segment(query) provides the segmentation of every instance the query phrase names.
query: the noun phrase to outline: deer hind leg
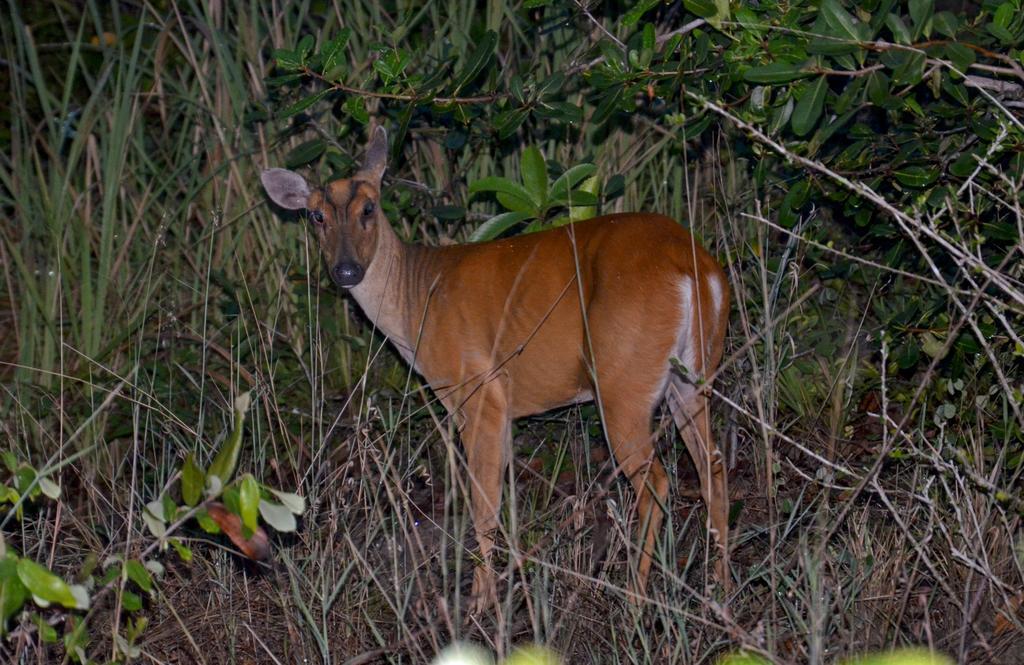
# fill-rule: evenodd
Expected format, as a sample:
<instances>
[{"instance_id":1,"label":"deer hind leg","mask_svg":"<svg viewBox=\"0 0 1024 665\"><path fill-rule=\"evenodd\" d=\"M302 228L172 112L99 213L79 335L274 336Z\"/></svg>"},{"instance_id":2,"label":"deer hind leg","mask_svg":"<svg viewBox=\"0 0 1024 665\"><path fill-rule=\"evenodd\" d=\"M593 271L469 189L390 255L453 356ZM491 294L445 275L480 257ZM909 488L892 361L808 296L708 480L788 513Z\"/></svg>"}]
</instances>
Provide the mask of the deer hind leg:
<instances>
[{"instance_id":1,"label":"deer hind leg","mask_svg":"<svg viewBox=\"0 0 1024 665\"><path fill-rule=\"evenodd\" d=\"M711 436L709 400L701 389L684 381L681 377L672 375L666 393L666 398L670 411L696 467L700 478L701 491L707 507L709 519L709 531L714 535L719 555L715 568L716 575L725 590L731 590L731 578L729 572L728 520L729 504L726 469L723 457Z\"/></svg>"},{"instance_id":2,"label":"deer hind leg","mask_svg":"<svg viewBox=\"0 0 1024 665\"><path fill-rule=\"evenodd\" d=\"M615 459L624 474L632 483L637 494L638 522L636 539L641 551L635 581L631 586L631 591L638 595L645 591L654 552L656 540L664 517L664 509L669 495L669 480L665 470L655 453L650 426L651 410L648 406L637 406L635 399L606 400L602 407L602 415Z\"/></svg>"},{"instance_id":3,"label":"deer hind leg","mask_svg":"<svg viewBox=\"0 0 1024 665\"><path fill-rule=\"evenodd\" d=\"M491 566L491 555L494 544L494 535L498 525L503 476L511 442L511 423L504 391L496 383L485 386L465 404L462 410L463 420L462 439L467 458L473 519L481 560L474 571L471 608L475 611L482 611L495 604L497 599L494 572Z\"/></svg>"}]
</instances>

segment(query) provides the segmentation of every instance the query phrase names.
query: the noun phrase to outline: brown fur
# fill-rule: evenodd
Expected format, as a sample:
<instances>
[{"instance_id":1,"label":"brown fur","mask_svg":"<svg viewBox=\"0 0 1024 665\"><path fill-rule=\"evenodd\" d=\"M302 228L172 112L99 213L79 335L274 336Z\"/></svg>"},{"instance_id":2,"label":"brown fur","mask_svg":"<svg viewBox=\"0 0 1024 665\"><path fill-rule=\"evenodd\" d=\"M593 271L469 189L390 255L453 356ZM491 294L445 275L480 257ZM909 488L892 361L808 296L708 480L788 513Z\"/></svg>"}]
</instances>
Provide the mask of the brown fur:
<instances>
[{"instance_id":1,"label":"brown fur","mask_svg":"<svg viewBox=\"0 0 1024 665\"><path fill-rule=\"evenodd\" d=\"M719 542L718 578L728 588L728 500L725 468L711 435L707 393L673 372L669 358L690 358L692 378L712 375L721 357L728 316L728 285L722 269L675 220L655 214L615 214L543 232L485 243L442 247L407 245L398 238L379 209L369 223L363 215L366 201L377 201L383 165L382 130L371 141L367 166L352 179L335 182L309 197L307 208L323 210L325 219L318 232L328 268L342 261L358 260L365 269L365 278L350 291L372 321L386 334L435 391L459 427L469 467L474 522L483 562L476 570L473 593L480 604L494 599L494 575L488 564L498 518L503 474L510 454L511 420L570 404L597 398L615 459L638 493L640 556L634 590L644 591L668 493L668 476L655 453L651 433L652 412L665 397L699 472L711 526ZM682 312L684 284L692 309Z\"/></svg>"}]
</instances>

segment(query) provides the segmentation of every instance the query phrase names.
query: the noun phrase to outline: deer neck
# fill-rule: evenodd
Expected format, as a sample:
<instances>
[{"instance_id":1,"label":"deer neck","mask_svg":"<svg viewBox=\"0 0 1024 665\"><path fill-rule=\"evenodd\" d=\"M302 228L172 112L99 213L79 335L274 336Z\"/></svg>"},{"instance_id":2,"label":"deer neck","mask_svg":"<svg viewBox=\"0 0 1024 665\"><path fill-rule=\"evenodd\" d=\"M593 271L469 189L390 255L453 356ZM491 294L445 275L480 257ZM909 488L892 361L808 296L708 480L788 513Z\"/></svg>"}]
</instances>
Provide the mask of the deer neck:
<instances>
[{"instance_id":1,"label":"deer neck","mask_svg":"<svg viewBox=\"0 0 1024 665\"><path fill-rule=\"evenodd\" d=\"M363 280L349 291L374 326L386 335L407 362L413 363L418 335L417 331L429 293L430 285L421 283L423 276L432 273L421 269L432 248L404 243L397 235L385 219L379 222L380 234L375 254L367 269Z\"/></svg>"}]
</instances>

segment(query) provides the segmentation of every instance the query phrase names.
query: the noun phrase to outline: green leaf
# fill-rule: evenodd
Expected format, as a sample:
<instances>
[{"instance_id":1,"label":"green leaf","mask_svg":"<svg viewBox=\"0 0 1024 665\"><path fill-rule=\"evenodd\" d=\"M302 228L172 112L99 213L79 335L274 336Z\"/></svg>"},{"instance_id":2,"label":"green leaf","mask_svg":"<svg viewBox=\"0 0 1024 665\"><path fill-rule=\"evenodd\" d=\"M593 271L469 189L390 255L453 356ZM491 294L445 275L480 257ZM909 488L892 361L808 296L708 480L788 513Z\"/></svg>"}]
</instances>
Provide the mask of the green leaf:
<instances>
[{"instance_id":1,"label":"green leaf","mask_svg":"<svg viewBox=\"0 0 1024 665\"><path fill-rule=\"evenodd\" d=\"M558 177L550 188L550 199L553 201L564 201L569 191L576 187L579 182L595 174L597 170L596 164L588 163L583 163L569 168Z\"/></svg>"},{"instance_id":2,"label":"green leaf","mask_svg":"<svg viewBox=\"0 0 1024 665\"><path fill-rule=\"evenodd\" d=\"M808 180L801 180L790 187L781 204L778 220L779 224L787 228L792 228L798 220L797 211L804 206L809 197L810 191L810 185Z\"/></svg>"},{"instance_id":3,"label":"green leaf","mask_svg":"<svg viewBox=\"0 0 1024 665\"><path fill-rule=\"evenodd\" d=\"M863 91L866 81L865 77L857 77L846 83L841 92L831 106L832 111L838 114L844 114L850 110L860 105L863 101Z\"/></svg>"},{"instance_id":4,"label":"green leaf","mask_svg":"<svg viewBox=\"0 0 1024 665\"><path fill-rule=\"evenodd\" d=\"M913 41L910 30L906 26L901 17L894 13L889 13L886 17L886 24L893 34L894 41L899 44L910 45Z\"/></svg>"},{"instance_id":5,"label":"green leaf","mask_svg":"<svg viewBox=\"0 0 1024 665\"><path fill-rule=\"evenodd\" d=\"M923 52L907 52L902 63L895 70L893 74L893 83L897 85L915 85L921 81L923 77L926 63L926 56Z\"/></svg>"},{"instance_id":6,"label":"green leaf","mask_svg":"<svg viewBox=\"0 0 1024 665\"><path fill-rule=\"evenodd\" d=\"M554 72L537 83L536 88L536 94L541 97L549 100L552 96L565 97L560 94L561 89L565 82L565 75L560 72Z\"/></svg>"},{"instance_id":7,"label":"green leaf","mask_svg":"<svg viewBox=\"0 0 1024 665\"><path fill-rule=\"evenodd\" d=\"M49 498L53 500L59 499L61 492L60 486L47 476L38 476L38 485L42 493Z\"/></svg>"},{"instance_id":8,"label":"green leaf","mask_svg":"<svg viewBox=\"0 0 1024 665\"><path fill-rule=\"evenodd\" d=\"M824 102L828 88L827 77L822 75L815 82L811 83L798 102L792 116L792 129L799 136L803 136L810 132L816 126L824 108Z\"/></svg>"},{"instance_id":9,"label":"green leaf","mask_svg":"<svg viewBox=\"0 0 1024 665\"><path fill-rule=\"evenodd\" d=\"M170 538L168 540L182 561L188 563L192 561L193 555L192 550L185 545L176 538Z\"/></svg>"},{"instance_id":10,"label":"green leaf","mask_svg":"<svg viewBox=\"0 0 1024 665\"><path fill-rule=\"evenodd\" d=\"M128 590L124 590L122 593L121 601L123 609L129 612L135 612L140 610L143 605L142 600L140 596Z\"/></svg>"},{"instance_id":11,"label":"green leaf","mask_svg":"<svg viewBox=\"0 0 1024 665\"><path fill-rule=\"evenodd\" d=\"M293 51L286 49L274 49L273 56L276 64L278 68L288 71L296 71L302 69L302 61L300 55Z\"/></svg>"},{"instance_id":12,"label":"green leaf","mask_svg":"<svg viewBox=\"0 0 1024 665\"><path fill-rule=\"evenodd\" d=\"M514 74L510 80L509 85L509 89L512 95L519 104L521 105L525 104L527 99L522 78L519 74Z\"/></svg>"},{"instance_id":13,"label":"green leaf","mask_svg":"<svg viewBox=\"0 0 1024 665\"><path fill-rule=\"evenodd\" d=\"M979 161L977 157L980 153L974 152L968 152L959 156L949 167L949 172L956 177L965 178L969 176L978 167Z\"/></svg>"},{"instance_id":14,"label":"green leaf","mask_svg":"<svg viewBox=\"0 0 1024 665\"><path fill-rule=\"evenodd\" d=\"M683 5L687 10L701 18L708 19L715 16L718 9L714 0L684 0Z\"/></svg>"},{"instance_id":15,"label":"green leaf","mask_svg":"<svg viewBox=\"0 0 1024 665\"><path fill-rule=\"evenodd\" d=\"M1015 40L1013 33L1004 27L995 23L989 23L986 27L987 30L1002 43L1007 45L1012 44Z\"/></svg>"},{"instance_id":16,"label":"green leaf","mask_svg":"<svg viewBox=\"0 0 1024 665\"><path fill-rule=\"evenodd\" d=\"M958 70L957 74L961 75L965 74L970 66L975 62L976 56L973 50L957 42L951 42L945 46L945 52L947 57Z\"/></svg>"},{"instance_id":17,"label":"green leaf","mask_svg":"<svg viewBox=\"0 0 1024 665\"><path fill-rule=\"evenodd\" d=\"M503 192L510 195L515 196L527 201L532 200L529 192L521 185L507 178L499 176L490 176L475 181L469 184L468 191L472 194L482 192Z\"/></svg>"},{"instance_id":18,"label":"green leaf","mask_svg":"<svg viewBox=\"0 0 1024 665\"><path fill-rule=\"evenodd\" d=\"M714 15L707 18L708 22L717 29L721 30L721 25L723 21L728 21L731 17L729 0L714 0L716 11Z\"/></svg>"},{"instance_id":19,"label":"green leaf","mask_svg":"<svg viewBox=\"0 0 1024 665\"><path fill-rule=\"evenodd\" d=\"M211 518L205 509L201 509L196 514L196 520L202 530L207 533L212 534L219 534L221 531L219 526L216 521Z\"/></svg>"},{"instance_id":20,"label":"green leaf","mask_svg":"<svg viewBox=\"0 0 1024 665\"><path fill-rule=\"evenodd\" d=\"M902 98L902 102L905 109L909 110L917 116L922 119L926 117L925 112L916 99L910 96Z\"/></svg>"},{"instance_id":21,"label":"green leaf","mask_svg":"<svg viewBox=\"0 0 1024 665\"><path fill-rule=\"evenodd\" d=\"M175 519L178 509L178 507L168 492L159 497L163 504L163 514L165 521L169 522Z\"/></svg>"},{"instance_id":22,"label":"green leaf","mask_svg":"<svg viewBox=\"0 0 1024 665\"><path fill-rule=\"evenodd\" d=\"M121 559L119 555L112 555L105 560L102 565L105 569L102 575L97 578L97 585L104 586L112 582L122 575L122 568L120 564Z\"/></svg>"},{"instance_id":23,"label":"green leaf","mask_svg":"<svg viewBox=\"0 0 1024 665\"><path fill-rule=\"evenodd\" d=\"M258 520L260 496L259 485L253 476L247 473L242 479L239 488L239 513L243 523L249 530L255 532L258 527Z\"/></svg>"},{"instance_id":24,"label":"green leaf","mask_svg":"<svg viewBox=\"0 0 1024 665\"><path fill-rule=\"evenodd\" d=\"M465 66L456 78L456 82L452 93L456 93L475 79L480 72L487 64L491 58L498 40L498 34L492 30L488 30L477 43L473 51L467 59Z\"/></svg>"},{"instance_id":25,"label":"green leaf","mask_svg":"<svg viewBox=\"0 0 1024 665\"><path fill-rule=\"evenodd\" d=\"M916 39L923 35L927 35L930 31L929 21L930 21L934 12L934 0L909 0L909 12L914 24L914 38Z\"/></svg>"},{"instance_id":26,"label":"green leaf","mask_svg":"<svg viewBox=\"0 0 1024 665\"><path fill-rule=\"evenodd\" d=\"M605 202L608 202L623 195L626 181L624 176L621 174L615 174L605 183L604 192Z\"/></svg>"},{"instance_id":27,"label":"green leaf","mask_svg":"<svg viewBox=\"0 0 1024 665\"><path fill-rule=\"evenodd\" d=\"M805 71L803 63L778 62L747 69L744 73L744 79L750 82L771 84L788 82L809 76L809 72Z\"/></svg>"},{"instance_id":28,"label":"green leaf","mask_svg":"<svg viewBox=\"0 0 1024 665\"><path fill-rule=\"evenodd\" d=\"M543 156L539 149L534 146L530 146L523 151L520 162L520 169L525 189L529 195L530 199L537 208L543 207L547 198L548 180L546 166Z\"/></svg>"},{"instance_id":29,"label":"green leaf","mask_svg":"<svg viewBox=\"0 0 1024 665\"><path fill-rule=\"evenodd\" d=\"M507 230L524 220L530 218L530 215L522 212L506 212L492 217L475 229L469 238L469 242L479 242L491 240L499 236Z\"/></svg>"},{"instance_id":30,"label":"green leaf","mask_svg":"<svg viewBox=\"0 0 1024 665\"><path fill-rule=\"evenodd\" d=\"M222 486L226 485L231 479L236 469L241 445L245 419L251 402L250 392L244 392L235 400L233 412L233 429L221 447L210 466L207 475L218 478Z\"/></svg>"},{"instance_id":31,"label":"green leaf","mask_svg":"<svg viewBox=\"0 0 1024 665\"><path fill-rule=\"evenodd\" d=\"M279 501L293 513L297 515L303 514L306 509L306 503L304 497L291 493L270 489L270 491Z\"/></svg>"},{"instance_id":32,"label":"green leaf","mask_svg":"<svg viewBox=\"0 0 1024 665\"><path fill-rule=\"evenodd\" d=\"M921 342L921 347L925 354L933 358L942 358L945 354L945 343L930 331L926 331L919 335Z\"/></svg>"},{"instance_id":33,"label":"green leaf","mask_svg":"<svg viewBox=\"0 0 1024 665\"><path fill-rule=\"evenodd\" d=\"M557 200L558 203L573 206L593 206L597 204L599 200L595 194L583 190L581 185L581 188L570 191L567 195ZM591 182L589 178L586 182Z\"/></svg>"},{"instance_id":34,"label":"green leaf","mask_svg":"<svg viewBox=\"0 0 1024 665\"><path fill-rule=\"evenodd\" d=\"M278 114L278 118L287 118L298 114L306 110L325 96L332 90L325 89L319 91L314 94L304 97L287 107Z\"/></svg>"},{"instance_id":35,"label":"green leaf","mask_svg":"<svg viewBox=\"0 0 1024 665\"><path fill-rule=\"evenodd\" d=\"M893 172L894 177L902 184L909 187L921 188L930 184L938 178L938 170L935 168L928 168L920 166L912 165L910 166L905 166Z\"/></svg>"},{"instance_id":36,"label":"green leaf","mask_svg":"<svg viewBox=\"0 0 1024 665\"><path fill-rule=\"evenodd\" d=\"M152 591L152 579L149 572L142 563L137 560L132 559L125 562L124 571L128 579L134 582L139 588L148 593Z\"/></svg>"},{"instance_id":37,"label":"green leaf","mask_svg":"<svg viewBox=\"0 0 1024 665\"><path fill-rule=\"evenodd\" d=\"M361 97L353 95L348 98L342 106L343 110L359 123L364 125L369 122L369 113L366 107L365 100Z\"/></svg>"},{"instance_id":38,"label":"green leaf","mask_svg":"<svg viewBox=\"0 0 1024 665\"><path fill-rule=\"evenodd\" d=\"M624 92L622 85L615 85L606 92L602 97L591 117L591 121L596 125L602 124L606 121L617 111Z\"/></svg>"},{"instance_id":39,"label":"green leaf","mask_svg":"<svg viewBox=\"0 0 1024 665\"><path fill-rule=\"evenodd\" d=\"M865 26L857 21L852 15L843 8L837 0L824 0L821 5L820 11L824 19L829 26L838 31L841 37L851 40L860 41L866 38Z\"/></svg>"},{"instance_id":40,"label":"green leaf","mask_svg":"<svg viewBox=\"0 0 1024 665\"><path fill-rule=\"evenodd\" d=\"M20 495L17 490L6 485L0 485L0 504L5 503L15 504L20 500ZM20 512L19 517L20 519Z\"/></svg>"},{"instance_id":41,"label":"green leaf","mask_svg":"<svg viewBox=\"0 0 1024 665\"><path fill-rule=\"evenodd\" d=\"M181 487L183 501L190 507L197 505L202 495L202 492L205 485L205 474L201 468L196 464L193 454L189 453L182 468Z\"/></svg>"},{"instance_id":42,"label":"green leaf","mask_svg":"<svg viewBox=\"0 0 1024 665\"><path fill-rule=\"evenodd\" d=\"M941 11L934 15L933 20L933 27L941 34L951 39L955 37L962 24L961 19L949 11Z\"/></svg>"},{"instance_id":43,"label":"green leaf","mask_svg":"<svg viewBox=\"0 0 1024 665\"><path fill-rule=\"evenodd\" d=\"M525 199L518 196L502 192L497 192L496 198L500 204L508 210L527 214L531 216L540 217L540 210L529 199Z\"/></svg>"},{"instance_id":44,"label":"green leaf","mask_svg":"<svg viewBox=\"0 0 1024 665\"><path fill-rule=\"evenodd\" d=\"M315 40L313 34L307 34L302 37L297 45L296 51L303 63L305 63L314 46Z\"/></svg>"},{"instance_id":45,"label":"green leaf","mask_svg":"<svg viewBox=\"0 0 1024 665\"><path fill-rule=\"evenodd\" d=\"M966 107L969 103L969 98L966 87L964 85L952 82L948 76L942 79L942 90L944 91L956 100L961 106Z\"/></svg>"},{"instance_id":46,"label":"green leaf","mask_svg":"<svg viewBox=\"0 0 1024 665\"><path fill-rule=\"evenodd\" d=\"M322 139L317 138L304 142L289 151L285 156L284 161L286 168L293 169L307 164L315 160L321 156L326 148L326 142Z\"/></svg>"},{"instance_id":47,"label":"green leaf","mask_svg":"<svg viewBox=\"0 0 1024 665\"><path fill-rule=\"evenodd\" d=\"M2 629L2 624L21 609L28 596L28 592L18 576L17 567L17 557L8 550L7 554L0 557L0 629Z\"/></svg>"},{"instance_id":48,"label":"green leaf","mask_svg":"<svg viewBox=\"0 0 1024 665\"><path fill-rule=\"evenodd\" d=\"M710 25L717 30L721 30L723 20L729 20L729 0L683 0L683 6L689 11L703 18L707 18Z\"/></svg>"},{"instance_id":49,"label":"green leaf","mask_svg":"<svg viewBox=\"0 0 1024 665\"><path fill-rule=\"evenodd\" d=\"M535 219L525 226L522 232L525 235L537 232L549 227L540 219ZM568 220L567 216L557 218L560 220Z\"/></svg>"},{"instance_id":50,"label":"green leaf","mask_svg":"<svg viewBox=\"0 0 1024 665\"><path fill-rule=\"evenodd\" d=\"M836 132L844 127L858 112L859 108L851 108L837 117L833 117L823 126L819 128L807 145L808 156L814 156L821 147L827 143Z\"/></svg>"},{"instance_id":51,"label":"green leaf","mask_svg":"<svg viewBox=\"0 0 1024 665\"><path fill-rule=\"evenodd\" d=\"M36 482L37 474L36 470L27 464L23 464L17 470L14 476L15 485L18 491L23 495L28 494L30 498L38 495L40 491Z\"/></svg>"},{"instance_id":52,"label":"green leaf","mask_svg":"<svg viewBox=\"0 0 1024 665\"><path fill-rule=\"evenodd\" d=\"M583 181L577 190L570 192L569 198L572 204L569 209L569 217L572 222L580 221L594 217L597 210L596 205L599 199L598 195L601 182L599 177L595 175Z\"/></svg>"},{"instance_id":53,"label":"green leaf","mask_svg":"<svg viewBox=\"0 0 1024 665\"><path fill-rule=\"evenodd\" d=\"M85 654L85 648L88 646L90 639L87 622L82 618L70 615L67 619L67 624L71 629L64 634L63 641L65 651L70 655L71 659L81 663L86 663L88 660Z\"/></svg>"},{"instance_id":54,"label":"green leaf","mask_svg":"<svg viewBox=\"0 0 1024 665\"><path fill-rule=\"evenodd\" d=\"M259 514L267 524L279 532L287 533L294 532L297 526L294 513L285 506L264 500L260 500L258 504Z\"/></svg>"},{"instance_id":55,"label":"green leaf","mask_svg":"<svg viewBox=\"0 0 1024 665\"><path fill-rule=\"evenodd\" d=\"M500 139L506 139L515 133L529 115L529 108L513 108L501 112L494 117L494 127Z\"/></svg>"},{"instance_id":56,"label":"green leaf","mask_svg":"<svg viewBox=\"0 0 1024 665\"><path fill-rule=\"evenodd\" d=\"M645 23L642 33L642 38L641 45L644 50L653 50L655 46L655 26L651 23Z\"/></svg>"},{"instance_id":57,"label":"green leaf","mask_svg":"<svg viewBox=\"0 0 1024 665\"><path fill-rule=\"evenodd\" d=\"M88 609L88 597L86 596L83 604L80 594L74 592L66 582L42 566L27 558L21 558L17 564L17 570L18 578L24 586L33 596L37 603L45 607L52 603L57 603L69 609Z\"/></svg>"},{"instance_id":58,"label":"green leaf","mask_svg":"<svg viewBox=\"0 0 1024 665\"><path fill-rule=\"evenodd\" d=\"M162 538L166 532L166 519L164 515L163 501L157 500L148 503L144 508L142 514L143 521L147 526L153 536L157 538Z\"/></svg>"},{"instance_id":59,"label":"green leaf","mask_svg":"<svg viewBox=\"0 0 1024 665\"><path fill-rule=\"evenodd\" d=\"M546 101L532 108L538 117L553 119L560 122L573 123L580 123L583 119L583 108L577 104L561 101Z\"/></svg>"},{"instance_id":60,"label":"green leaf","mask_svg":"<svg viewBox=\"0 0 1024 665\"><path fill-rule=\"evenodd\" d=\"M379 57L373 61L373 69L381 76L382 82L386 85L390 84L403 76L406 68L411 58L410 54L402 50L389 48L381 51Z\"/></svg>"},{"instance_id":61,"label":"green leaf","mask_svg":"<svg viewBox=\"0 0 1024 665\"><path fill-rule=\"evenodd\" d=\"M635 25L645 13L658 4L659 0L640 0L622 17L621 21L624 26L631 27Z\"/></svg>"},{"instance_id":62,"label":"green leaf","mask_svg":"<svg viewBox=\"0 0 1024 665\"><path fill-rule=\"evenodd\" d=\"M351 28L344 28L336 37L326 42L321 50L322 64L322 71L325 75L330 74L335 76L328 76L328 80L337 80L336 77L339 72L334 71L336 67L345 65L344 50L347 44L351 34Z\"/></svg>"},{"instance_id":63,"label":"green leaf","mask_svg":"<svg viewBox=\"0 0 1024 665\"><path fill-rule=\"evenodd\" d=\"M860 48L857 43L853 43L839 37L831 32L826 34L814 36L807 47L807 52L811 54L820 55L824 55L836 57L857 52Z\"/></svg>"},{"instance_id":64,"label":"green leaf","mask_svg":"<svg viewBox=\"0 0 1024 665\"><path fill-rule=\"evenodd\" d=\"M57 633L54 627L49 624L40 616L34 614L35 623L39 636L43 643L52 644L57 641Z\"/></svg>"},{"instance_id":65,"label":"green leaf","mask_svg":"<svg viewBox=\"0 0 1024 665\"><path fill-rule=\"evenodd\" d=\"M1017 10L1013 3L1009 2L1004 2L994 11L992 22L986 26L990 33L1006 44L1011 44L1016 40L1014 34L1011 30Z\"/></svg>"},{"instance_id":66,"label":"green leaf","mask_svg":"<svg viewBox=\"0 0 1024 665\"><path fill-rule=\"evenodd\" d=\"M879 106L883 106L890 96L889 85L889 78L883 71L875 70L869 75L867 81L867 95L873 104Z\"/></svg>"}]
</instances>

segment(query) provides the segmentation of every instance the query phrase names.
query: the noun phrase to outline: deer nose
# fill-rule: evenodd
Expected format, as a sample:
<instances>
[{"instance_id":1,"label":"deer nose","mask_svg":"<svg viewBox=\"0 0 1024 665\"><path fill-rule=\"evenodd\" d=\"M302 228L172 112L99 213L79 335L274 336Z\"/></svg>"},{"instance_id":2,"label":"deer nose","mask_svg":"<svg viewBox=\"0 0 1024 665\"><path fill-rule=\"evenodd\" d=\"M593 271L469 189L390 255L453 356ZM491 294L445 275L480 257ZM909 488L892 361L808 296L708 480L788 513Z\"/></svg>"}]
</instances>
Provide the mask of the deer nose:
<instances>
[{"instance_id":1,"label":"deer nose","mask_svg":"<svg viewBox=\"0 0 1024 665\"><path fill-rule=\"evenodd\" d=\"M333 279L337 285L346 288L350 288L359 284L362 280L364 276L364 269L357 263L346 261L335 265L331 272Z\"/></svg>"}]
</instances>

